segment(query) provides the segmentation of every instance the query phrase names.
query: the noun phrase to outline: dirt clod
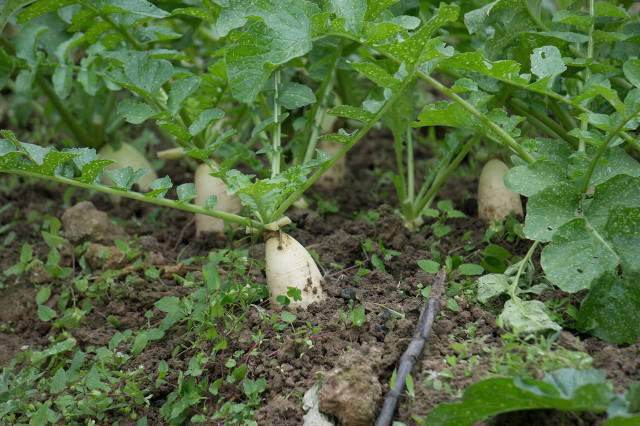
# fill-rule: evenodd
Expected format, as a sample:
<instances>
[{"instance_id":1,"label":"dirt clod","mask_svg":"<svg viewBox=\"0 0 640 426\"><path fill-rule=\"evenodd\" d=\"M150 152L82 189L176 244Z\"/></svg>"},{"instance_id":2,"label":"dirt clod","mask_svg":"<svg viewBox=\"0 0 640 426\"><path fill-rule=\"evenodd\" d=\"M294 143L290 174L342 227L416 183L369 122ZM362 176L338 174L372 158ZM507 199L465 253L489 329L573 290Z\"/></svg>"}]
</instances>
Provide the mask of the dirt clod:
<instances>
[{"instance_id":1,"label":"dirt clod","mask_svg":"<svg viewBox=\"0 0 640 426\"><path fill-rule=\"evenodd\" d=\"M127 262L126 255L115 246L108 246L97 243L91 243L87 248L85 255L85 258L92 269L114 269L125 265Z\"/></svg>"},{"instance_id":2,"label":"dirt clod","mask_svg":"<svg viewBox=\"0 0 640 426\"><path fill-rule=\"evenodd\" d=\"M77 242L86 239L93 241L111 241L124 236L123 230L118 226L111 222L107 213L101 211L96 208L92 202L88 201L83 201L65 210L61 218L65 236L73 242Z\"/></svg>"},{"instance_id":3,"label":"dirt clod","mask_svg":"<svg viewBox=\"0 0 640 426\"><path fill-rule=\"evenodd\" d=\"M382 392L382 387L374 370L375 363L372 363L372 358L380 358L380 350L372 350L366 355L358 351L351 351L342 356L339 362L339 366L328 373L319 395L321 412L335 416L344 426L363 426L372 424L377 412L377 408Z\"/></svg>"}]
</instances>

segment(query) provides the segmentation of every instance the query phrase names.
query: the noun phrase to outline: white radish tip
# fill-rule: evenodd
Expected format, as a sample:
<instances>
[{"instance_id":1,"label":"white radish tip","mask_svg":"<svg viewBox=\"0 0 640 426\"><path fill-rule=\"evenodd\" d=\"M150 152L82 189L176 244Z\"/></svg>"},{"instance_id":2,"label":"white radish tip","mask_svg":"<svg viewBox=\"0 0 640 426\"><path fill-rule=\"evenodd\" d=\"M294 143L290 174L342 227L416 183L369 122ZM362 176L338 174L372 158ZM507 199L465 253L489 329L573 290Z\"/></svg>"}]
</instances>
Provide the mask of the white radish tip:
<instances>
[{"instance_id":1,"label":"white radish tip","mask_svg":"<svg viewBox=\"0 0 640 426\"><path fill-rule=\"evenodd\" d=\"M267 239L265 252L267 283L269 288L271 303L274 307L278 307L277 296L287 294L289 286L300 290L303 299L299 301L292 300L290 306L306 308L310 304L327 298L322 288L322 276L314 260L305 248L297 240L285 233L279 232L274 234Z\"/></svg>"},{"instance_id":2,"label":"white radish tip","mask_svg":"<svg viewBox=\"0 0 640 426\"><path fill-rule=\"evenodd\" d=\"M504 182L504 177L509 169L502 161L496 159L492 159L484 166L480 176L478 187L478 210L480 218L490 221L503 221L509 214L523 215L523 209L521 200L519 195L507 188Z\"/></svg>"},{"instance_id":3,"label":"white radish tip","mask_svg":"<svg viewBox=\"0 0 640 426\"><path fill-rule=\"evenodd\" d=\"M234 214L240 212L241 208L240 200L236 196L228 194L226 184L220 179L210 175L211 171L208 165L202 163L196 170L195 176L196 196L195 203L200 206L204 206L206 202L211 196L215 195L217 199L216 209L222 211ZM196 214L196 232L198 236L207 233L224 234L224 220L201 214Z\"/></svg>"}]
</instances>

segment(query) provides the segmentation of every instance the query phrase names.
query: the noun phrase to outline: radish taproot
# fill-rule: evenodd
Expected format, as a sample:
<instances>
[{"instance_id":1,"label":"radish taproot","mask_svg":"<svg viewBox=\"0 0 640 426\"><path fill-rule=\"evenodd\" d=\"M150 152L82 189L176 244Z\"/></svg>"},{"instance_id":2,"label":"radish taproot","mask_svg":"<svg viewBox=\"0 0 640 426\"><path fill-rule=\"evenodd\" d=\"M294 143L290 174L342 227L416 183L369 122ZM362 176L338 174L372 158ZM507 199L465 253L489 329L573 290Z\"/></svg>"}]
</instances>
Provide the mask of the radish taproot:
<instances>
[{"instance_id":1,"label":"radish taproot","mask_svg":"<svg viewBox=\"0 0 640 426\"><path fill-rule=\"evenodd\" d=\"M346 156L342 156L335 164L320 177L316 183L316 186L321 189L327 191L339 188L344 182L346 171ZM334 156L341 150L342 146L341 144L334 142L324 141L320 143L319 148L330 157Z\"/></svg>"},{"instance_id":2,"label":"radish taproot","mask_svg":"<svg viewBox=\"0 0 640 426\"><path fill-rule=\"evenodd\" d=\"M266 242L265 255L267 282L270 294L270 299L273 306L278 306L277 296L287 295L289 287L300 290L301 300L291 300L290 306L306 308L309 304L326 299L322 286L322 276L314 260L305 248L297 240L283 232L279 231L268 233Z\"/></svg>"},{"instance_id":3,"label":"radish taproot","mask_svg":"<svg viewBox=\"0 0 640 426\"><path fill-rule=\"evenodd\" d=\"M196 198L196 205L205 206L206 201L213 196L217 197L216 209L230 213L239 213L241 209L241 205L240 200L236 196L228 194L227 187L223 180L211 175L210 165L202 164L197 167L195 174ZM196 214L196 233L199 236L205 233L211 233L222 234L224 231L224 220L201 214Z\"/></svg>"},{"instance_id":4,"label":"radish taproot","mask_svg":"<svg viewBox=\"0 0 640 426\"><path fill-rule=\"evenodd\" d=\"M521 216L523 215L523 206L519 195L507 188L504 182L504 178L509 169L501 160L493 159L486 163L482 170L479 181L478 188L478 209L480 218L491 221L498 221L502 220L512 213Z\"/></svg>"},{"instance_id":5,"label":"radish taproot","mask_svg":"<svg viewBox=\"0 0 640 426\"><path fill-rule=\"evenodd\" d=\"M99 151L99 155L101 158L114 161L115 163L108 166L106 170L129 167L135 170L144 169L148 172L142 178L137 181L137 185L141 191L146 192L150 190L150 186L153 181L157 179L157 175L152 166L140 151L130 144L123 142L117 151L109 144L104 145ZM107 185L111 185L112 181L107 176L103 176L103 182Z\"/></svg>"},{"instance_id":6,"label":"radish taproot","mask_svg":"<svg viewBox=\"0 0 640 426\"><path fill-rule=\"evenodd\" d=\"M346 171L346 156L344 156L338 160L334 166L330 169L316 182L316 186L324 190L330 190L338 188L343 184ZM339 143L322 140L319 145L319 149L331 157L338 153L342 147ZM333 133L338 118L336 116L326 114L323 119L321 125L321 134ZM335 95L335 105L341 105L342 103L339 97Z\"/></svg>"}]
</instances>

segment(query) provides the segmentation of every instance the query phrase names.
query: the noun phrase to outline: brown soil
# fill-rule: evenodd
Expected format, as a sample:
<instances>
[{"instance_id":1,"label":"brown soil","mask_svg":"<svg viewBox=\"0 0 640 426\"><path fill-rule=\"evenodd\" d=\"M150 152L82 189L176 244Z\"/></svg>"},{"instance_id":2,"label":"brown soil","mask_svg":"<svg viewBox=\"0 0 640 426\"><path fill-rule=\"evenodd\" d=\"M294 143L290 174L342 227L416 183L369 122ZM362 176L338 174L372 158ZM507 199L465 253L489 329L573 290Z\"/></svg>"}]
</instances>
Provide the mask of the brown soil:
<instances>
[{"instance_id":1,"label":"brown soil","mask_svg":"<svg viewBox=\"0 0 640 426\"><path fill-rule=\"evenodd\" d=\"M479 262L478 250L465 251L464 244L471 243L481 249L486 224L475 218L474 181L460 178L442 190L441 195L470 216L446 222L454 229L448 236L439 239L432 235L428 225L416 233L409 233L390 205L396 205L390 180L379 178L378 167L389 170L392 166L392 147L388 140L365 140L350 158L350 168L344 187L331 197L339 206L339 213L321 216L311 210L290 215L297 226L290 234L319 255L326 277L327 301L313 305L306 311L296 311L297 320L291 328L277 333L256 307L251 307L244 324L229 340L234 343L220 355L227 356L238 350L250 351L256 348L251 334L261 331L266 337L259 349L259 356L246 358L250 378L264 377L268 383L262 406L255 415L259 424L300 425L302 420L302 395L320 378L338 365L340 359L349 351L368 353L373 350L381 356L367 370L386 394L392 373L413 332L423 301L419 287L430 285L434 276L422 272L415 263L420 259L431 259L433 251L463 256L466 262ZM432 336L414 372L415 398L402 397L397 420L412 424L440 402L456 399L465 387L492 372L492 355L501 355L503 348L494 314L465 299L465 280L456 278L461 288L449 288L449 298L454 296L459 308L455 312L443 306ZM129 235L145 248L148 261L172 267L187 256L205 255L214 247L251 245L247 238L238 238L233 243L212 237L197 239L190 215L179 212L159 210L127 200L114 207L106 197L95 196L90 201L123 225ZM138 271L131 270L128 285L100 300L79 328L71 331L81 346L105 345L117 330L106 319L111 316L118 318L120 330L142 328L147 320L143 314L164 296L183 296L189 291L169 278L150 280ZM43 347L52 331L48 325L38 320L34 299L37 286L23 278L17 281L5 280L6 288L0 290L0 367L24 346ZM19 214L20 220L15 230L19 237L8 247L0 247L0 268L4 270L17 262L21 245L26 241L31 243L37 256L45 258L47 249L40 236L40 223L27 224L24 218L30 210L58 217L62 215L61 190L37 183L22 186L4 196L0 190L0 206L12 202L14 207L0 216L0 226ZM174 329L162 341L154 343L131 363L144 365L152 382L160 360L166 360L170 366L169 382L155 392L149 408L139 414L148 416L150 424L163 424L158 412L177 380L177 371L185 369L191 353L172 356L173 348L179 344L184 330ZM594 366L605 369L618 388L640 378L639 345L621 348L586 338L584 349L594 357ZM374 270L361 246L366 239L402 253L386 262L386 271ZM350 300L366 307L366 321L360 329L346 324L339 313L348 311ZM455 367L448 365L446 357L457 354L451 343L467 341L467 353ZM531 424L531 418L513 414L499 419L500 424ZM307 323L319 327L319 332L310 336L310 344L299 337ZM521 254L529 247L525 241L512 244L500 242L514 254ZM372 272L359 278L355 261L362 261ZM371 210L377 213L378 219L355 218L356 213ZM261 243L251 247L251 254L259 259L264 248ZM210 369L211 382L219 372L213 364ZM439 388L431 384L438 376L445 385ZM256 282L264 282L264 278L256 267ZM181 183L185 176L172 176L175 183ZM78 192L73 200L81 200L87 194ZM470 360L475 354L478 364L472 365ZM327 199L328 194L314 194Z\"/></svg>"}]
</instances>

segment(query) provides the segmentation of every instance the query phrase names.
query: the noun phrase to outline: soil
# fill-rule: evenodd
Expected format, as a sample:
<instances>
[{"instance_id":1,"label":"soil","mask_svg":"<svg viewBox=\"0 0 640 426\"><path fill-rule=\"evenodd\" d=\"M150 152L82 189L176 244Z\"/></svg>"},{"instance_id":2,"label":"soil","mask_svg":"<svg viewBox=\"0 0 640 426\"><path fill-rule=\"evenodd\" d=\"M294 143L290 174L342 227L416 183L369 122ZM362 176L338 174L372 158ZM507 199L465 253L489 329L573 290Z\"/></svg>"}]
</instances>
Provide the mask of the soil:
<instances>
[{"instance_id":1,"label":"soil","mask_svg":"<svg viewBox=\"0 0 640 426\"><path fill-rule=\"evenodd\" d=\"M260 330L266 337L259 349L260 356L246 358L251 378L264 377L268 383L261 408L255 413L258 424L301 425L303 416L302 395L328 372L343 365L345 357L367 363L363 380L386 394L395 365L411 338L423 302L419 288L430 285L434 277L418 269L416 260L433 258L433 251L463 256L466 262L480 262L478 250L464 251L466 243L482 248L486 224L475 217L474 180L457 178L440 192L441 197L450 200L469 217L447 221L453 232L437 239L426 225L421 232L409 233L391 206L397 205L390 181L377 172L393 168L393 149L389 139L376 138L363 141L349 158L348 174L343 188L332 194L314 192L310 198L336 201L338 213L321 215L312 210L295 212L291 216L297 226L290 234L320 257L328 300L310 306L307 311L296 311L297 319L292 328L277 333L260 312L269 306L251 307L243 325L228 341L233 342L223 355L256 349L250 335ZM457 398L468 385L492 373L494 359L506 351L492 312L465 298L465 288L449 289L449 297L455 296L456 306L443 307L426 348L414 371L415 398L402 397L396 419L414 425L416 417L425 416L436 404ZM147 262L153 262L164 268L175 268L181 259L196 255L204 256L215 247L251 245L246 237L231 242L210 236L197 239L191 215L174 211L164 211L126 200L114 206L108 198L97 194L89 199L118 223L145 248ZM148 279L138 270L124 268L124 275L131 275L127 284L96 305L79 328L71 330L81 347L107 344L116 331L107 318L116 316L120 330L142 328L148 320L142 314L163 296L184 296L188 291L166 275L158 279ZM0 366L4 365L24 346L39 348L47 345L52 329L38 318L34 299L37 286L31 277L6 281L0 294ZM558 341L568 349L577 344L593 357L595 367L604 369L618 390L640 378L640 345L617 347L590 338L572 335ZM166 359L172 372L159 392L155 393L149 408L138 413L148 416L149 424L162 425L159 409L177 381L176 371L185 369L191 353L172 355L185 330L175 329L132 361L154 376L159 362ZM65 208L60 201L63 190L38 183L20 185L0 198L0 207L11 202L13 207L0 215L0 226L19 213L23 219L31 211L60 218ZM35 255L44 259L48 250L42 240L40 224L21 219L14 230L19 237L0 253L0 269L5 270L18 261L20 248L25 241L33 245ZM495 422L502 425L567 424L555 412L501 415ZM368 239L401 253L385 262L386 272L372 268L361 245ZM358 328L346 324L341 315L353 302L365 304L366 322ZM453 342L467 342L467 352L455 368L446 362L449 356L456 355ZM308 323L319 327L319 332L311 336L311 346L300 339L298 331ZM500 242L514 254L522 256L528 247L527 242ZM164 171L179 185L186 177L169 167ZM374 270L365 276L358 276L357 260ZM262 243L250 246L252 255L259 259L264 249ZM596 424L597 416L581 416L582 424ZM78 192L70 199L75 202L84 200L87 194ZM265 277L255 268L256 282L265 282ZM210 367L211 381L216 378L216 366ZM372 211L368 219L357 213ZM377 352L378 357L359 356Z\"/></svg>"}]
</instances>

